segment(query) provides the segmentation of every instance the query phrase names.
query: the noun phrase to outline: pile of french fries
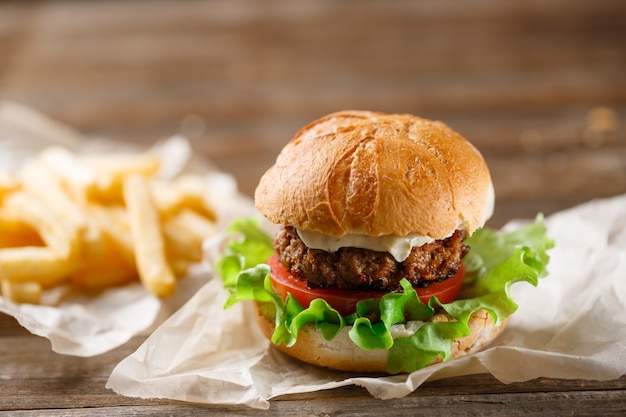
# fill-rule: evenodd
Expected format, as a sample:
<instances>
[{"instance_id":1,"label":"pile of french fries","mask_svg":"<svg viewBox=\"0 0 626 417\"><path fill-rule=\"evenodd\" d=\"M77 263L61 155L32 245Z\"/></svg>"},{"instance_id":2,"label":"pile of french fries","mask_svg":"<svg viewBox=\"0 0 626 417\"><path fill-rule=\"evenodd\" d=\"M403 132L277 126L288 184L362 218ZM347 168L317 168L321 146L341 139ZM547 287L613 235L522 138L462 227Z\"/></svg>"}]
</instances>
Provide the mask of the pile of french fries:
<instances>
[{"instance_id":1,"label":"pile of french fries","mask_svg":"<svg viewBox=\"0 0 626 417\"><path fill-rule=\"evenodd\" d=\"M57 146L47 148L25 163L18 172L0 172L0 291L3 297L21 303L40 303L44 291L64 284L87 291L97 291L139 280L150 293L164 298L175 291L177 280L185 276L190 266L202 261L202 242L215 232L216 213L209 199L204 179L198 175L181 175L171 180L160 180L157 175L163 161L155 153L88 155L81 155Z\"/></svg>"}]
</instances>

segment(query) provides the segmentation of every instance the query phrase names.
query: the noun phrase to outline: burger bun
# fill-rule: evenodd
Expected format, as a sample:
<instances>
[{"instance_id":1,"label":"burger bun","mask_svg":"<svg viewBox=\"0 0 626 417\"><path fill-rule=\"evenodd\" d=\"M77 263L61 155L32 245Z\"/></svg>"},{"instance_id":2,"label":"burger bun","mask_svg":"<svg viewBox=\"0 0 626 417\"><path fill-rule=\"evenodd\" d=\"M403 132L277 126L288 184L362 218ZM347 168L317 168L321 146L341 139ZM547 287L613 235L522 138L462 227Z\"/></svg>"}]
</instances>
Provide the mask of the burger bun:
<instances>
[{"instance_id":1,"label":"burger bun","mask_svg":"<svg viewBox=\"0 0 626 417\"><path fill-rule=\"evenodd\" d=\"M289 347L283 344L274 345L275 348L292 357L310 364L336 370L369 373L387 373L388 351L383 349L369 350L363 350L353 343L348 334L350 326L345 327L330 341L324 338L321 331L316 329L312 322L302 327L298 333L296 343ZM507 321L496 326L486 310L482 309L474 313L470 318L468 323L471 333L467 336L456 339L452 342L451 358L457 358L483 349L499 336L504 329ZM256 320L263 334L270 339L274 331L274 308L271 303L257 303L255 305ZM432 321L455 321L449 315L443 313L433 316ZM438 356L430 365L441 362L442 358Z\"/></svg>"}]
</instances>

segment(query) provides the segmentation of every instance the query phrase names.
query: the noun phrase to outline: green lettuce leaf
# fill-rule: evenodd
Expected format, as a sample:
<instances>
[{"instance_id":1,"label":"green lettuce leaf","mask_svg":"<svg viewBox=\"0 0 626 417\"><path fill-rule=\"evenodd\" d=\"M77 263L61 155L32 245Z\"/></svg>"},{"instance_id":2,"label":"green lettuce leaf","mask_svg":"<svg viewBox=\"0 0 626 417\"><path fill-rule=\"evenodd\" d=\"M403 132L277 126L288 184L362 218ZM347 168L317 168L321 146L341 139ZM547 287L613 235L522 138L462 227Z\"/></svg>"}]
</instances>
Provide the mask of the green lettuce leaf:
<instances>
[{"instance_id":1,"label":"green lettuce leaf","mask_svg":"<svg viewBox=\"0 0 626 417\"><path fill-rule=\"evenodd\" d=\"M454 302L443 304L434 296L427 305L420 301L415 291L407 280L401 280L402 292L384 294L380 299L361 300L357 304L356 313L343 317L323 299L316 299L305 309L291 294L284 300L273 290L269 276L270 268L265 262L273 254L272 239L259 228L260 222L254 219L238 219L227 230L240 238L231 240L216 267L230 296L225 304L225 309L240 301L254 300L263 304L263 308L271 308L275 316L276 324L271 342L291 346L296 342L299 330L307 324L313 324L327 340L332 340L344 326L350 326L349 337L356 345L365 350L389 349L388 373L412 372L426 366L438 357L445 361L451 357L452 340L469 334L468 322L471 315L484 308L498 326L519 307L510 297L510 288L513 283L523 281L535 286L546 273L549 256L547 252L555 243L547 236L542 216L538 216L533 223L514 231L502 231L484 228L477 231L465 242L472 248L464 260L466 267L466 280L461 296ZM406 324L409 320L422 323L411 336L393 339L391 332L392 325ZM454 321L442 321L432 320L439 311L445 311Z\"/></svg>"}]
</instances>

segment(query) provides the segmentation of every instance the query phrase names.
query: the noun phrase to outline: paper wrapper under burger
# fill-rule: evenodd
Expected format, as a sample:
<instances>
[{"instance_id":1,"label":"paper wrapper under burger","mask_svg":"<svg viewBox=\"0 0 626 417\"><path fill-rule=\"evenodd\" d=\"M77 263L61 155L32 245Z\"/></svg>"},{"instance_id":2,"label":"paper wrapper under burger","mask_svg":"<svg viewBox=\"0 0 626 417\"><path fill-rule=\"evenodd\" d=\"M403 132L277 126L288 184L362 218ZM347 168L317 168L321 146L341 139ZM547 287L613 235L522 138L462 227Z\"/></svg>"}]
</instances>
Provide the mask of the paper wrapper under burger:
<instances>
[{"instance_id":1,"label":"paper wrapper under burger","mask_svg":"<svg viewBox=\"0 0 626 417\"><path fill-rule=\"evenodd\" d=\"M553 215L545 219L549 235L556 240L556 246L550 253L549 275L535 287L522 283L512 288L519 308L500 337L487 349L454 360L433 365L407 375L372 377L332 371L302 363L272 348L255 323L251 304L238 304L228 310L221 308L227 296L218 279L210 281L182 308L154 332L138 350L120 363L111 374L107 386L120 394L145 398L165 398L206 403L243 404L258 408L269 408L269 401L281 395L328 389L352 384L365 387L374 397L385 399L407 396L427 380L479 373L489 373L506 383L530 380L539 377L603 380L615 379L626 373L626 218L626 194L609 199L593 201ZM508 227L517 227L520 222L513 222Z\"/></svg>"}]
</instances>

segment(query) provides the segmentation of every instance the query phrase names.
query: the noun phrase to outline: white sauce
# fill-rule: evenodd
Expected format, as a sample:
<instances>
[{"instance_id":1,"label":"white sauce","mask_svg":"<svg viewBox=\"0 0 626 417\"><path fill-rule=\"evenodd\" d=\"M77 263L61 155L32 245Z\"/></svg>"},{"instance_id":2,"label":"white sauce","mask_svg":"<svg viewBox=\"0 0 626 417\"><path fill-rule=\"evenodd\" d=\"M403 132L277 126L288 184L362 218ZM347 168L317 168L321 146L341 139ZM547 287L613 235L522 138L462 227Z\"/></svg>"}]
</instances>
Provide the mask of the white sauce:
<instances>
[{"instance_id":1,"label":"white sauce","mask_svg":"<svg viewBox=\"0 0 626 417\"><path fill-rule=\"evenodd\" d=\"M319 249L329 252L333 252L343 247L354 247L389 253L399 262L404 261L410 253L413 247L418 247L428 243L432 243L436 239L418 234L410 234L406 236L385 235L381 236L371 236L360 234L347 234L340 237L330 236L319 232L297 229L298 235L308 248Z\"/></svg>"},{"instance_id":2,"label":"white sauce","mask_svg":"<svg viewBox=\"0 0 626 417\"><path fill-rule=\"evenodd\" d=\"M391 336L395 339L402 338L406 338L410 337L418 331L420 327L427 323L420 321L408 321L410 322L392 325L390 329Z\"/></svg>"}]
</instances>

